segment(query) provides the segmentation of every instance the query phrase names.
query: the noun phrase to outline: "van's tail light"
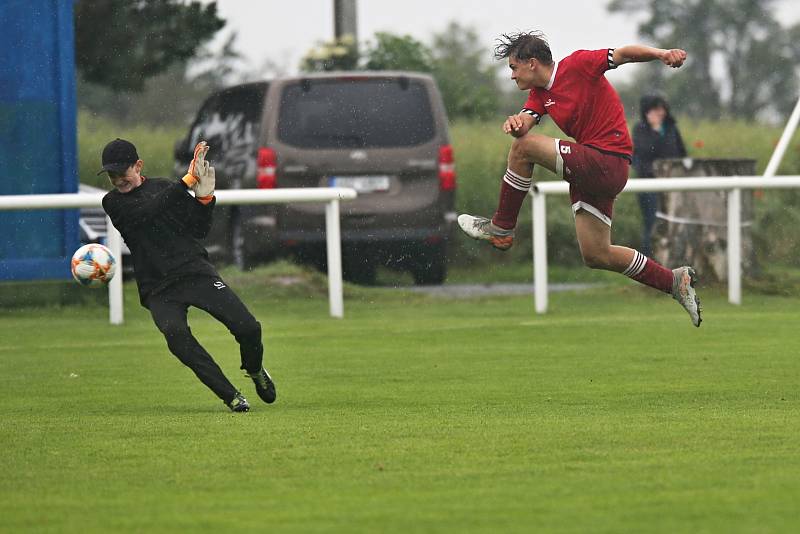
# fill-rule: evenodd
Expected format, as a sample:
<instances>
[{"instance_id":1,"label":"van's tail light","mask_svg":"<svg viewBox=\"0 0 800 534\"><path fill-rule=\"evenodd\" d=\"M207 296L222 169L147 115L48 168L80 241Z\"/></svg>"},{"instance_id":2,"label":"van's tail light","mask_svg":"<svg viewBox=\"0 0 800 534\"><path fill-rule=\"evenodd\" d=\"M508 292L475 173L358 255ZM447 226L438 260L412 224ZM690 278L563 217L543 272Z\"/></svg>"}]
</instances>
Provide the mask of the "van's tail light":
<instances>
[{"instance_id":1,"label":"van's tail light","mask_svg":"<svg viewBox=\"0 0 800 534\"><path fill-rule=\"evenodd\" d=\"M456 176L453 150L451 145L444 145L439 147L439 157L438 164L439 174L440 190L445 191L452 191L456 189Z\"/></svg>"},{"instance_id":2,"label":"van's tail light","mask_svg":"<svg viewBox=\"0 0 800 534\"><path fill-rule=\"evenodd\" d=\"M271 189L277 187L277 177L276 173L277 165L277 157L276 153L273 149L266 147L260 147L257 153L257 177L256 175L257 187L260 189Z\"/></svg>"}]
</instances>

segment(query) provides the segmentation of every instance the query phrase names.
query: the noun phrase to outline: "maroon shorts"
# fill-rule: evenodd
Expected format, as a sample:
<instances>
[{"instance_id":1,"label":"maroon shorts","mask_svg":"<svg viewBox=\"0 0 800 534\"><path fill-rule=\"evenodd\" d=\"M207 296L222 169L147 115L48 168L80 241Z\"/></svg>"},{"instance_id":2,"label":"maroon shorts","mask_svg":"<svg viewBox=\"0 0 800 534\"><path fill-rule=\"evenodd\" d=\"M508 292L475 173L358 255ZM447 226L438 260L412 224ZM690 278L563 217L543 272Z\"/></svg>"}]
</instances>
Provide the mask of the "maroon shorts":
<instances>
[{"instance_id":1,"label":"maroon shorts","mask_svg":"<svg viewBox=\"0 0 800 534\"><path fill-rule=\"evenodd\" d=\"M570 184L570 196L573 212L583 209L595 216L610 226L613 213L613 205L617 195L622 191L628 179L629 161L620 155L607 154L591 147L570 141L556 139L557 156L556 169L558 175Z\"/></svg>"}]
</instances>

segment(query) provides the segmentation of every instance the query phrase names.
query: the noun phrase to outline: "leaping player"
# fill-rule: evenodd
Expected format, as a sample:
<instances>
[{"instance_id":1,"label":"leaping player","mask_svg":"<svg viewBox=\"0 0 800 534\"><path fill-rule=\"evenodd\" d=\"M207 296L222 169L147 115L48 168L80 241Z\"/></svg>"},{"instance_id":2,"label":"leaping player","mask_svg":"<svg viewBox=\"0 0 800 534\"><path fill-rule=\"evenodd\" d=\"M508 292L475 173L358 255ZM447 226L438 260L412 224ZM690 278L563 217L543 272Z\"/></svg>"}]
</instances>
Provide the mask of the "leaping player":
<instances>
[{"instance_id":1,"label":"leaping player","mask_svg":"<svg viewBox=\"0 0 800 534\"><path fill-rule=\"evenodd\" d=\"M508 58L512 78L520 90L530 90L529 96L522 110L506 119L501 128L514 138L508 157L508 167L502 180L498 207L492 219L463 214L458 217L459 227L472 238L489 241L496 249L507 250L512 246L520 207L531 186L534 165L541 165L569 183L577 238L584 263L591 268L619 272L639 282L672 295L688 312L694 326L699 327L701 320L701 307L694 288L697 278L693 268L685 266L670 270L633 249L611 244L611 229L614 200L626 185L632 153L632 144L619 95L603 75L606 71L627 63L659 60L669 67L679 68L688 55L681 49L662 49L639 45L631 45L613 49L579 50L554 63L548 43L540 32L523 32L511 35L502 35L495 50L496 59ZM548 113L555 124L575 141L556 139L530 131Z\"/></svg>"}]
</instances>

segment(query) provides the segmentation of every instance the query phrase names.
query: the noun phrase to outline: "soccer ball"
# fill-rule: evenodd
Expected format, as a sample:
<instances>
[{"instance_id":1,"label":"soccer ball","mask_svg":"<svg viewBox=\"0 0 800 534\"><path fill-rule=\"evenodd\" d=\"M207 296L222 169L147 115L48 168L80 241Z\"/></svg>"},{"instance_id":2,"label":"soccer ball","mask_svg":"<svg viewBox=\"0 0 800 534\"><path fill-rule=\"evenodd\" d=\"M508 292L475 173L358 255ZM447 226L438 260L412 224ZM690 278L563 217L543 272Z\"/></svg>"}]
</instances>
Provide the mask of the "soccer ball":
<instances>
[{"instance_id":1,"label":"soccer ball","mask_svg":"<svg viewBox=\"0 0 800 534\"><path fill-rule=\"evenodd\" d=\"M71 261L71 271L74 278L80 285L95 287L105 286L114 276L116 269L116 261L110 250L102 244L90 243L79 248L74 254Z\"/></svg>"}]
</instances>

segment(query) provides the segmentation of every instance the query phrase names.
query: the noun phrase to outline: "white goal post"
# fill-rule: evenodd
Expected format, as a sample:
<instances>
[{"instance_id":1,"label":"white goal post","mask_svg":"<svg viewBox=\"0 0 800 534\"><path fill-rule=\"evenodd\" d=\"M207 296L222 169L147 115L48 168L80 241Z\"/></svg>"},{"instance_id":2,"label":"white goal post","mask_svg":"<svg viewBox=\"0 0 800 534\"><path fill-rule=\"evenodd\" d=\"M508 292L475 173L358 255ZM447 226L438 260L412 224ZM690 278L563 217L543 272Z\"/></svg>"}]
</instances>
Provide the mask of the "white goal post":
<instances>
[{"instance_id":1,"label":"white goal post","mask_svg":"<svg viewBox=\"0 0 800 534\"><path fill-rule=\"evenodd\" d=\"M727 228L728 250L728 298L731 303L741 304L741 189L775 189L800 188L800 175L776 177L744 176L633 179L629 180L623 192L709 191L728 191ZM532 190L533 260L534 292L536 312L540 314L546 313L548 304L546 221L546 195L567 195L569 191L569 183L562 181L546 181L536 183L536 190Z\"/></svg>"},{"instance_id":2,"label":"white goal post","mask_svg":"<svg viewBox=\"0 0 800 534\"><path fill-rule=\"evenodd\" d=\"M341 252L340 209L340 200L351 200L357 198L357 192L350 188L334 187L332 188L302 188L219 190L215 192L218 204L223 205L304 203L315 202L326 202L325 214L330 316L338 318L343 318L343 290ZM0 195L0 211L8 210L57 209L102 207L102 199L105 193L75 193L71 194L10 195ZM109 284L109 319L111 324L123 324L122 260L122 238L107 216L107 245L117 260L118 273Z\"/></svg>"}]
</instances>

